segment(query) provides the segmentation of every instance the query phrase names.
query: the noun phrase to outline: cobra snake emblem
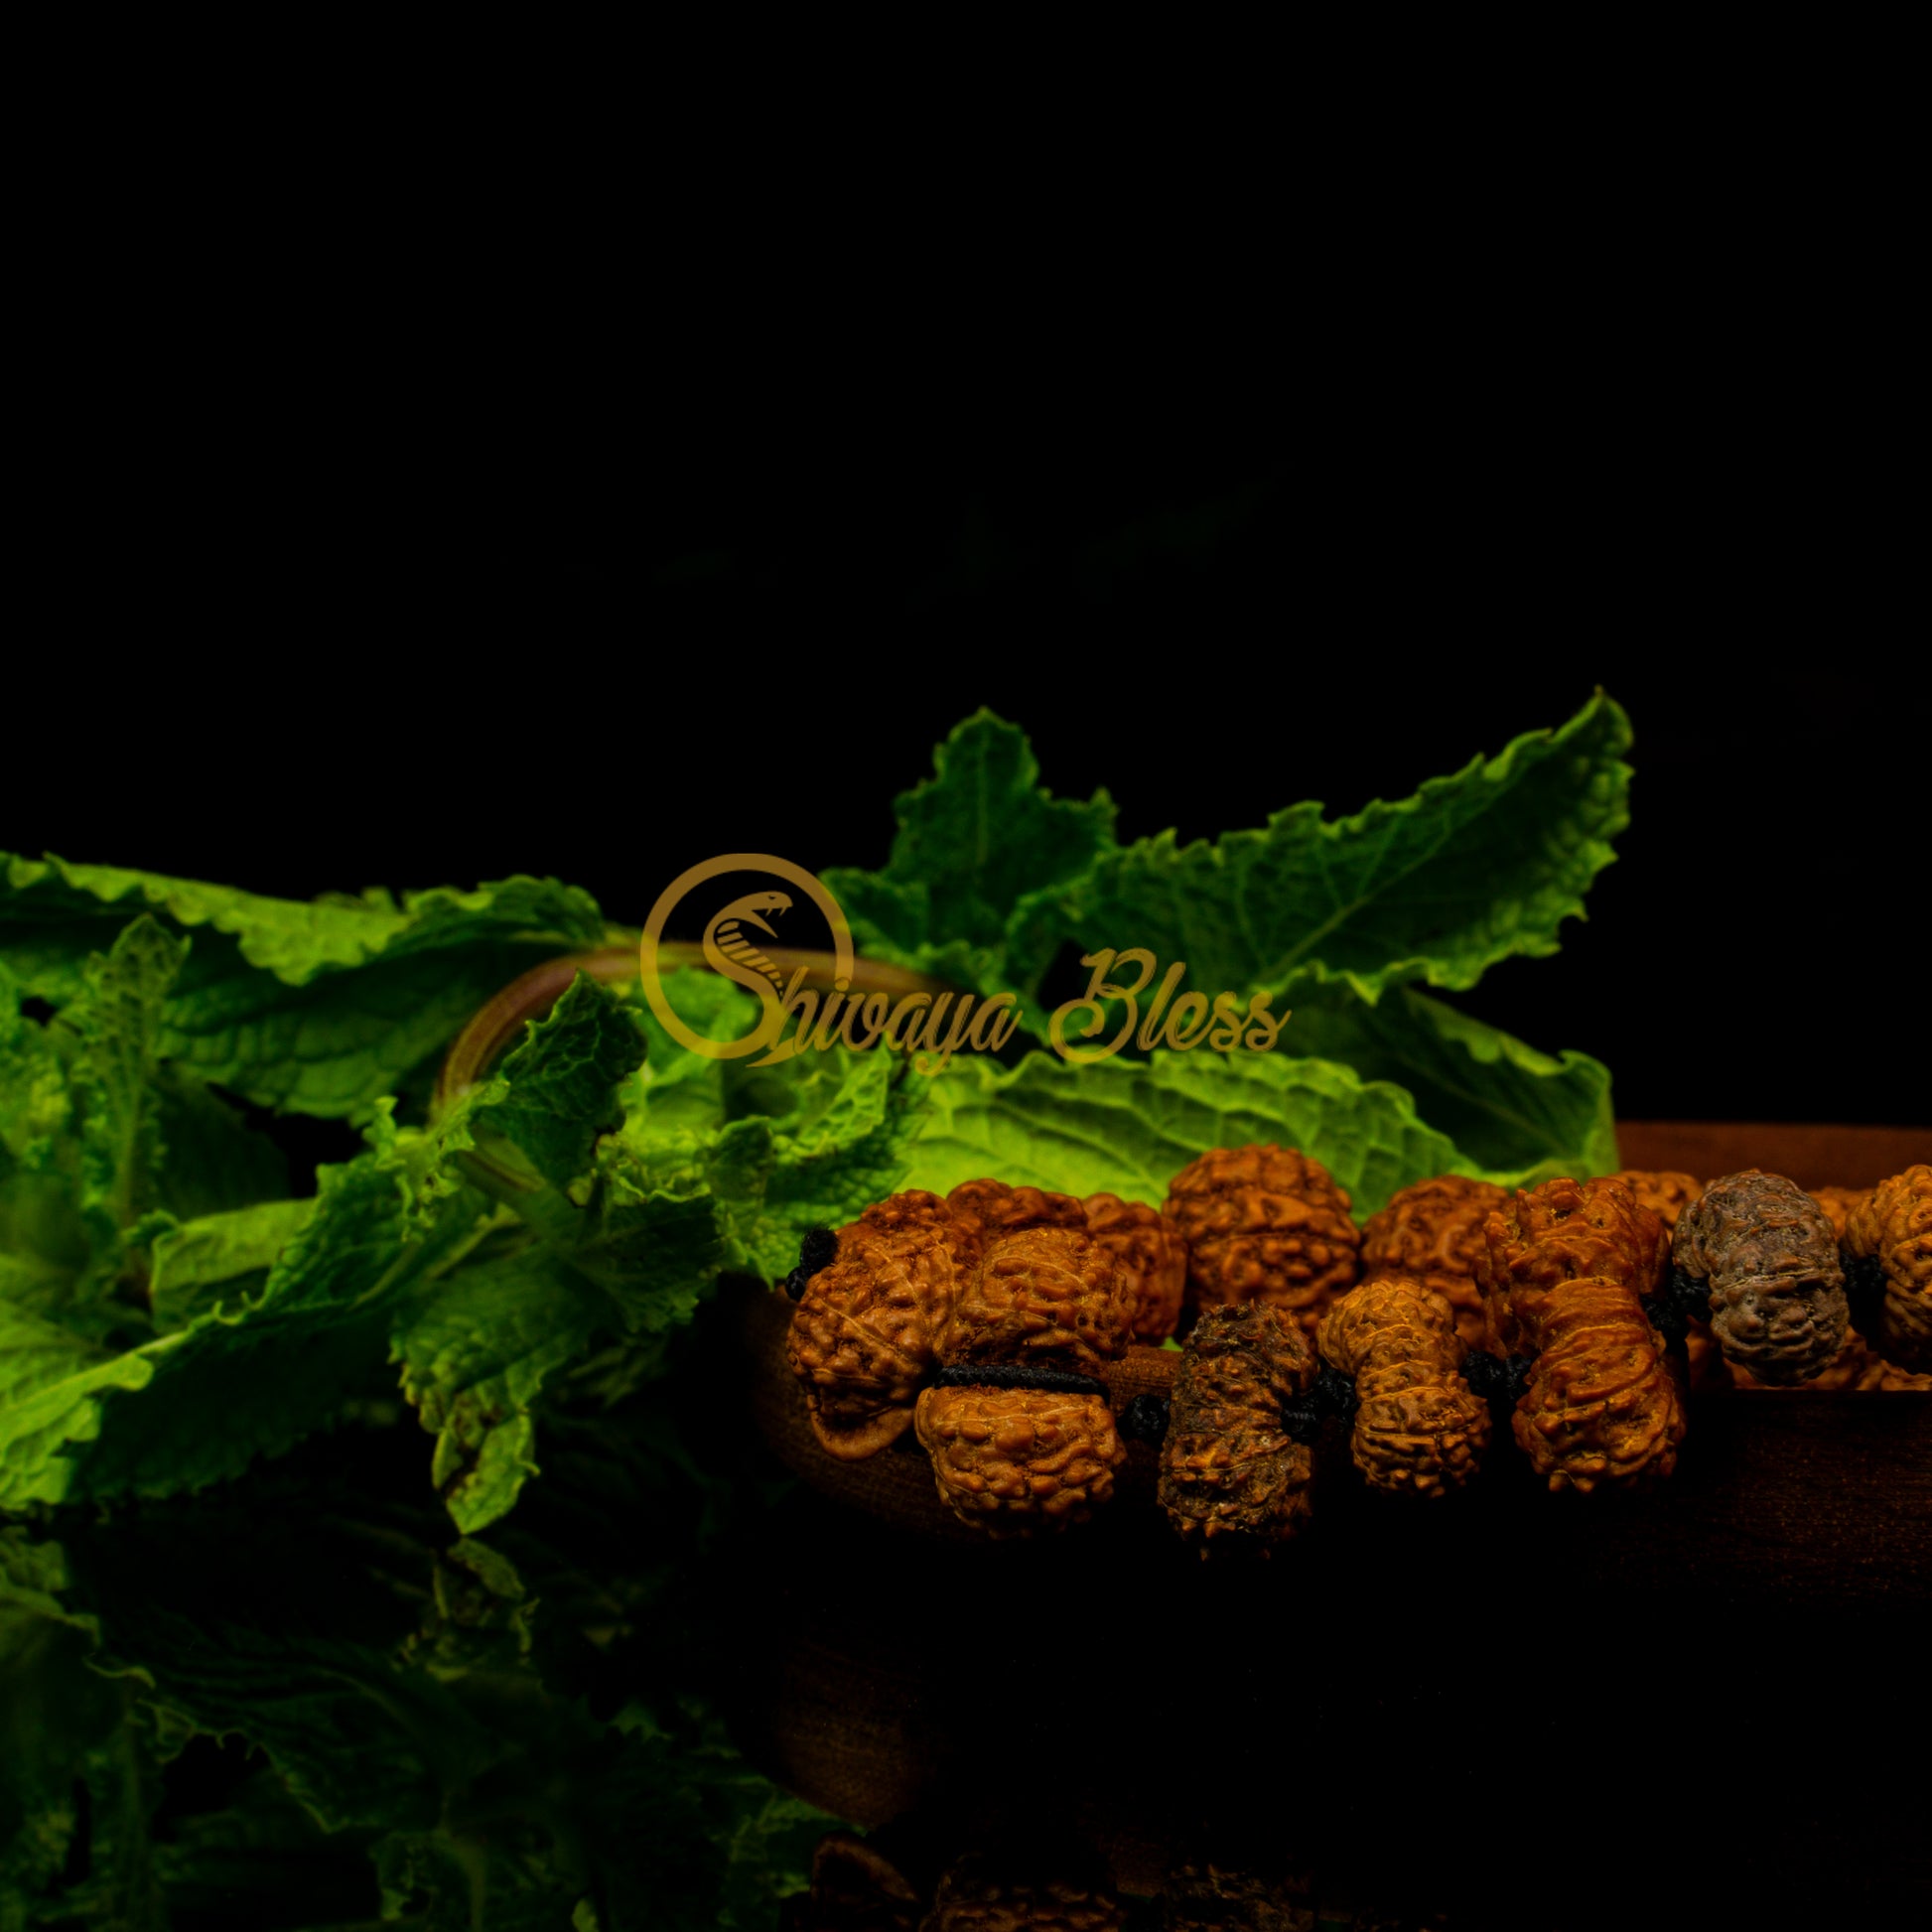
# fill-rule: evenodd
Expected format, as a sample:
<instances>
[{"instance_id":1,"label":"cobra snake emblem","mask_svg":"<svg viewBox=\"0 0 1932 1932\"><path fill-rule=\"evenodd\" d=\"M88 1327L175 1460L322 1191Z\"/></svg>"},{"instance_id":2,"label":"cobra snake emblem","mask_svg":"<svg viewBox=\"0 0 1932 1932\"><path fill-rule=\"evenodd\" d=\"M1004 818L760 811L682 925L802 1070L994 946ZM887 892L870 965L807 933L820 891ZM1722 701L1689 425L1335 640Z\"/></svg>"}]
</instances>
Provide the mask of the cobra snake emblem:
<instances>
[{"instance_id":1,"label":"cobra snake emblem","mask_svg":"<svg viewBox=\"0 0 1932 1932\"><path fill-rule=\"evenodd\" d=\"M785 988L781 970L762 953L745 928L752 925L769 937L778 936L762 914L787 911L793 902L785 893L767 890L740 897L720 909L708 922L701 937L704 959L715 970L758 996L768 1014L775 1011Z\"/></svg>"}]
</instances>

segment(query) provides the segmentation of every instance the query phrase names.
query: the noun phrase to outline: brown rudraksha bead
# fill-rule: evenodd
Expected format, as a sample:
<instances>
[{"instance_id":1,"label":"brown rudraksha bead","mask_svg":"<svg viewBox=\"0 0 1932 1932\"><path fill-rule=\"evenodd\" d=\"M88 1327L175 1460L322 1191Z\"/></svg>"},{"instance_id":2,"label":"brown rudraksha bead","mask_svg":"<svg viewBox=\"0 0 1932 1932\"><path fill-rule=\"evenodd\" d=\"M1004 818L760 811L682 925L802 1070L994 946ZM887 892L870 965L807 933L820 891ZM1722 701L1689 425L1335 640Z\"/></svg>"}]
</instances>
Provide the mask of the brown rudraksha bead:
<instances>
[{"instance_id":1,"label":"brown rudraksha bead","mask_svg":"<svg viewBox=\"0 0 1932 1932\"><path fill-rule=\"evenodd\" d=\"M1317 1370L1313 1353L1290 1311L1264 1302L1210 1308L1202 1313L1185 1342L1173 1386L1169 1427L1161 1451L1158 1496L1173 1525L1183 1538L1200 1538L1203 1558L1218 1537L1250 1538L1265 1547L1290 1536L1311 1511L1311 1452L1283 1427L1282 1408L1311 1388Z\"/></svg>"},{"instance_id":2,"label":"brown rudraksha bead","mask_svg":"<svg viewBox=\"0 0 1932 1932\"><path fill-rule=\"evenodd\" d=\"M1028 1226L1059 1226L1078 1229L1086 1228L1085 1206L1072 1196L1026 1185L1016 1187L994 1178L981 1178L959 1183L946 1196L947 1205L957 1219L983 1241L991 1233Z\"/></svg>"},{"instance_id":3,"label":"brown rudraksha bead","mask_svg":"<svg viewBox=\"0 0 1932 1932\"><path fill-rule=\"evenodd\" d=\"M978 1243L938 1196L915 1189L875 1204L839 1233L836 1258L808 1280L789 1326L786 1358L803 1386L811 1427L822 1448L844 1459L861 1459L887 1447L911 1426L913 1396L932 1365L960 1293L978 1271Z\"/></svg>"},{"instance_id":4,"label":"brown rudraksha bead","mask_svg":"<svg viewBox=\"0 0 1932 1932\"><path fill-rule=\"evenodd\" d=\"M1850 1391L1863 1392L1932 1391L1932 1373L1913 1372L1886 1360L1856 1328L1850 1328L1837 1357L1813 1379L1798 1386L1823 1392ZM1874 1189L1827 1185L1806 1190L1832 1222L1841 1246L1845 1247L1850 1216L1869 1199ZM1740 1391L1760 1390L1774 1385L1760 1382L1746 1370L1734 1367L1728 1372L1733 1386Z\"/></svg>"},{"instance_id":5,"label":"brown rudraksha bead","mask_svg":"<svg viewBox=\"0 0 1932 1932\"><path fill-rule=\"evenodd\" d=\"M1068 1876L1021 1875L1001 1869L995 1861L969 1857L958 1862L942 1877L920 1932L1116 1932L1125 1922L1124 1908L1103 1880Z\"/></svg>"},{"instance_id":6,"label":"brown rudraksha bead","mask_svg":"<svg viewBox=\"0 0 1932 1932\"><path fill-rule=\"evenodd\" d=\"M1638 1298L1652 1295L1663 1283L1670 1261L1669 1242L1659 1215L1641 1205L1632 1189L1619 1179L1603 1175L1582 1182L1557 1177L1529 1190L1520 1190L1484 1218L1484 1251L1478 1265L1478 1282L1484 1296L1489 1347L1500 1354L1531 1353L1519 1316L1522 1290L1546 1290L1564 1281L1605 1279L1625 1283Z\"/></svg>"},{"instance_id":7,"label":"brown rudraksha bead","mask_svg":"<svg viewBox=\"0 0 1932 1932\"><path fill-rule=\"evenodd\" d=\"M1181 1311L1186 1276L1186 1249L1177 1228L1156 1209L1142 1202L1129 1202L1104 1191L1085 1198L1088 1233L1110 1254L1124 1279L1133 1311L1131 1333L1133 1340L1156 1344L1173 1333Z\"/></svg>"},{"instance_id":8,"label":"brown rudraksha bead","mask_svg":"<svg viewBox=\"0 0 1932 1932\"><path fill-rule=\"evenodd\" d=\"M1914 1373L1901 1368L1882 1357L1855 1328L1850 1328L1838 1355L1815 1377L1797 1386L1802 1390L1873 1392L1932 1391L1932 1373ZM1777 1385L1761 1382L1740 1368L1729 1370L1733 1387L1741 1391L1763 1390Z\"/></svg>"},{"instance_id":9,"label":"brown rudraksha bead","mask_svg":"<svg viewBox=\"0 0 1932 1932\"><path fill-rule=\"evenodd\" d=\"M1528 1385L1512 1416L1512 1432L1537 1473L1555 1490L1570 1486L1586 1493L1600 1483L1616 1485L1671 1472L1686 1424L1677 1388L1636 1291L1625 1282L1599 1278L1568 1281L1508 1291L1517 1306L1516 1325L1534 1352Z\"/></svg>"},{"instance_id":10,"label":"brown rudraksha bead","mask_svg":"<svg viewBox=\"0 0 1932 1932\"><path fill-rule=\"evenodd\" d=\"M1886 1359L1906 1371L1932 1370L1932 1165L1920 1164L1884 1180L1847 1217L1846 1252L1863 1259L1876 1258L1884 1274L1885 1286L1879 1320L1879 1347Z\"/></svg>"},{"instance_id":11,"label":"brown rudraksha bead","mask_svg":"<svg viewBox=\"0 0 1932 1932\"><path fill-rule=\"evenodd\" d=\"M930 1457L939 1496L960 1519L998 1539L1081 1523L1113 1494L1114 1471L1126 1457L1105 1396L943 1385L921 1392L916 1405L916 1435Z\"/></svg>"},{"instance_id":12,"label":"brown rudraksha bead","mask_svg":"<svg viewBox=\"0 0 1932 1932\"><path fill-rule=\"evenodd\" d=\"M1506 1190L1491 1183L1463 1176L1449 1175L1418 1181L1397 1191L1362 1227L1361 1269L1364 1280L1383 1276L1412 1280L1448 1301L1454 1314L1456 1330L1467 1346L1485 1345L1485 1314L1476 1276L1483 1245L1482 1226L1487 1213L1506 1204Z\"/></svg>"},{"instance_id":13,"label":"brown rudraksha bead","mask_svg":"<svg viewBox=\"0 0 1932 1932\"><path fill-rule=\"evenodd\" d=\"M1691 1174L1674 1171L1639 1171L1625 1170L1613 1176L1629 1187L1641 1205L1656 1213L1667 1230L1673 1230L1683 1211L1702 1194L1705 1185Z\"/></svg>"},{"instance_id":14,"label":"brown rudraksha bead","mask_svg":"<svg viewBox=\"0 0 1932 1932\"><path fill-rule=\"evenodd\" d=\"M897 1867L853 1834L837 1830L823 1838L814 1851L807 1907L800 1932L913 1932L921 1917L919 1896Z\"/></svg>"},{"instance_id":15,"label":"brown rudraksha bead","mask_svg":"<svg viewBox=\"0 0 1932 1932\"><path fill-rule=\"evenodd\" d=\"M1932 1387L1932 1378L1913 1376L1886 1363L1855 1328L1849 1327L1838 1355L1816 1376L1796 1386L1822 1392ZM1870 1195L1871 1189L1829 1185L1806 1190L1830 1220L1842 1250L1851 1212ZM1727 1369L1731 1386L1741 1391L1763 1390L1777 1385L1759 1380L1740 1365L1730 1364Z\"/></svg>"},{"instance_id":16,"label":"brown rudraksha bead","mask_svg":"<svg viewBox=\"0 0 1932 1932\"><path fill-rule=\"evenodd\" d=\"M1809 1189L1810 1196L1828 1216L1842 1247L1846 1239L1851 1214L1871 1197L1873 1189L1829 1185Z\"/></svg>"},{"instance_id":17,"label":"brown rudraksha bead","mask_svg":"<svg viewBox=\"0 0 1932 1932\"><path fill-rule=\"evenodd\" d=\"M1489 1408L1471 1392L1459 1371L1465 1352L1449 1303L1441 1296L1410 1279L1378 1278L1355 1287L1323 1315L1317 1338L1318 1353L1331 1367L1354 1378L1357 1402L1351 1438L1351 1459L1372 1487L1421 1495L1444 1495L1474 1475L1490 1437Z\"/></svg>"},{"instance_id":18,"label":"brown rudraksha bead","mask_svg":"<svg viewBox=\"0 0 1932 1932\"><path fill-rule=\"evenodd\" d=\"M1011 1189L978 1218L980 1265L964 1279L937 1348L947 1366L986 1364L1045 1366L1096 1376L1128 1346L1134 1310L1130 1289L1108 1248L1088 1235L1085 1208L1072 1197L1032 1188Z\"/></svg>"},{"instance_id":19,"label":"brown rudraksha bead","mask_svg":"<svg viewBox=\"0 0 1932 1932\"><path fill-rule=\"evenodd\" d=\"M1304 1932L1317 1923L1313 1906L1313 1888L1310 1874L1297 1872L1271 1879L1207 1863L1186 1863L1171 1872L1161 1894L1163 1906L1162 1932Z\"/></svg>"},{"instance_id":20,"label":"brown rudraksha bead","mask_svg":"<svg viewBox=\"0 0 1932 1932\"><path fill-rule=\"evenodd\" d=\"M1667 1232L1673 1230L1684 1209L1701 1195L1704 1184L1693 1175L1677 1171L1625 1171L1613 1176L1629 1186L1641 1205L1656 1213ZM1685 1340L1689 1387L1694 1392L1713 1379L1723 1381L1723 1361L1706 1323L1694 1318L1689 1323Z\"/></svg>"},{"instance_id":21,"label":"brown rudraksha bead","mask_svg":"<svg viewBox=\"0 0 1932 1932\"><path fill-rule=\"evenodd\" d=\"M1311 1333L1327 1306L1357 1280L1361 1236L1349 1213L1349 1198L1319 1163L1298 1151L1269 1144L1209 1150L1173 1180L1165 1211L1179 1229L1187 1251L1187 1298L1197 1309L1259 1301L1287 1310Z\"/></svg>"},{"instance_id":22,"label":"brown rudraksha bead","mask_svg":"<svg viewBox=\"0 0 1932 1932\"><path fill-rule=\"evenodd\" d=\"M1672 1249L1677 1266L1685 1274L1710 1285L1710 1326L1727 1362L1774 1386L1789 1386L1815 1377L1837 1358L1848 1333L1849 1311L1836 1238L1829 1216L1790 1179L1753 1170L1714 1180L1678 1222Z\"/></svg>"}]
</instances>

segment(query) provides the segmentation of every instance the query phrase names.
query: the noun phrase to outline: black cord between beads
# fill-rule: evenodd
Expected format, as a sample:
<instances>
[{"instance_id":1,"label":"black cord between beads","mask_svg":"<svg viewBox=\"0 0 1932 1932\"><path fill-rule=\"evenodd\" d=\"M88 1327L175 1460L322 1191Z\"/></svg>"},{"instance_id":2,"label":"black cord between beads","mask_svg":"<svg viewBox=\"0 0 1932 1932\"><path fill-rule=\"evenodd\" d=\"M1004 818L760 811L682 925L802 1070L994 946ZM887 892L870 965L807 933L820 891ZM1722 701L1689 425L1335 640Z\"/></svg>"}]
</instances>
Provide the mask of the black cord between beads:
<instances>
[{"instance_id":1,"label":"black cord between beads","mask_svg":"<svg viewBox=\"0 0 1932 1932\"><path fill-rule=\"evenodd\" d=\"M1533 1358L1520 1355L1501 1357L1487 1351L1471 1349L1466 1351L1461 1373L1472 1393L1489 1404L1493 1411L1509 1411L1520 1401L1528 1385Z\"/></svg>"},{"instance_id":2,"label":"black cord between beads","mask_svg":"<svg viewBox=\"0 0 1932 1932\"><path fill-rule=\"evenodd\" d=\"M786 1276L782 1285L786 1295L794 1303L801 1301L810 1279L836 1259L837 1235L833 1230L823 1227L814 1227L807 1230L801 1241L799 1264Z\"/></svg>"},{"instance_id":3,"label":"black cord between beads","mask_svg":"<svg viewBox=\"0 0 1932 1932\"><path fill-rule=\"evenodd\" d=\"M1691 1275L1680 1266L1673 1265L1669 1275L1656 1294L1645 1303L1645 1310L1651 1324L1668 1345L1679 1346L1684 1343L1692 1320L1709 1321L1711 1293L1708 1280Z\"/></svg>"},{"instance_id":4,"label":"black cord between beads","mask_svg":"<svg viewBox=\"0 0 1932 1932\"><path fill-rule=\"evenodd\" d=\"M1359 1404L1353 1378L1327 1365L1322 1365L1309 1390L1298 1401L1282 1404L1281 1427L1292 1439L1306 1446L1317 1441L1323 1420L1328 1417L1349 1418Z\"/></svg>"},{"instance_id":5,"label":"black cord between beads","mask_svg":"<svg viewBox=\"0 0 1932 1932\"><path fill-rule=\"evenodd\" d=\"M1158 1448L1164 1442L1170 1426L1172 1405L1168 1398L1149 1392L1143 1392L1130 1399L1117 1417L1117 1430L1124 1438Z\"/></svg>"},{"instance_id":6,"label":"black cord between beads","mask_svg":"<svg viewBox=\"0 0 1932 1932\"><path fill-rule=\"evenodd\" d=\"M1886 1285L1882 1262L1877 1256L1857 1256L1842 1250L1840 1258L1844 1273L1851 1326L1869 1342L1876 1337Z\"/></svg>"}]
</instances>

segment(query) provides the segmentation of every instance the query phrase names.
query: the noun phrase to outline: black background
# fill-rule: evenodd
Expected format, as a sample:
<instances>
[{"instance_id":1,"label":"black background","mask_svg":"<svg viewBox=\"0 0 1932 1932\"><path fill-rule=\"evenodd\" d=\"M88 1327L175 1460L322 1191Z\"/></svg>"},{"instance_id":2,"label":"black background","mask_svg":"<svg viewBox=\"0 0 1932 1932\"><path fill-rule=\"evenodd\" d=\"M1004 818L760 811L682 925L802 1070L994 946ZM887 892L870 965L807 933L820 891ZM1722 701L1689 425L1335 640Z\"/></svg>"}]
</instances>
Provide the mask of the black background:
<instances>
[{"instance_id":1,"label":"black background","mask_svg":"<svg viewBox=\"0 0 1932 1932\"><path fill-rule=\"evenodd\" d=\"M633 450L579 422L570 436L508 436L496 415L438 417L442 430L325 391L258 436L218 418L179 468L104 468L60 511L64 591L18 674L0 833L8 847L214 879L273 894L467 883L523 869L586 885L614 919L635 924L675 871L725 849L775 850L809 867L885 861L895 794L928 774L932 744L981 703L1026 726L1053 791L1114 794L1123 835L1214 836L1306 796L1346 812L1570 716L1599 683L1629 709L1636 733L1633 822L1556 959L1506 961L1457 1003L1547 1048L1582 1047L1611 1064L1624 1117L1923 1122L1929 1117L1907 1031L1921 949L1924 669L1892 595L1903 535L1875 491L1763 426L1680 423L1669 443L1616 400L1498 445L1473 410L1458 439L1373 420L1347 455L1295 456L1292 428L1213 415L978 433L913 412L893 433L686 419Z\"/></svg>"}]
</instances>

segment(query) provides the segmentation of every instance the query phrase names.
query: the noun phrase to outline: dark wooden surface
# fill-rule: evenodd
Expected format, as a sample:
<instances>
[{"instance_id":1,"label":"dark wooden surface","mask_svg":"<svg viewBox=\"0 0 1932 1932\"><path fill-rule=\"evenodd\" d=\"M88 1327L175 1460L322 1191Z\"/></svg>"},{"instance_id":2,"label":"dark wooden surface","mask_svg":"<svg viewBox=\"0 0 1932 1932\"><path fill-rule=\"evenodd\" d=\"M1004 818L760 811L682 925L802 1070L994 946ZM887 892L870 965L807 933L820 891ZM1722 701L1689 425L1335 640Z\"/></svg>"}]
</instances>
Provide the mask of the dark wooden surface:
<instances>
[{"instance_id":1,"label":"dark wooden surface","mask_svg":"<svg viewBox=\"0 0 1932 1932\"><path fill-rule=\"evenodd\" d=\"M1690 1399L1691 1429L1672 1479L1636 1496L1549 1496L1530 1481L1502 1434L1471 1491L1430 1506L1463 1538L1494 1537L1502 1548L1527 1537L1546 1556L1559 1550L1582 1582L1598 1573L1663 1582L1686 1571L1728 1585L1852 1601L1932 1588L1932 1395L1752 1391L1700 1393ZM788 1467L826 1496L896 1527L966 1545L985 1540L956 1521L934 1492L924 1456L908 1434L895 1449L856 1464L826 1456L811 1437L800 1393L782 1358L790 1304L769 1294L750 1299L744 1314L752 1404L758 1427ZM1811 1185L1866 1183L1928 1152L1913 1137L1897 1130L1846 1127L1638 1122L1618 1130L1627 1166L1681 1167L1704 1177L1754 1164ZM1399 1531L1391 1505L1350 1481L1325 1482L1315 1537L1372 1544ZM1132 1445L1113 1510L1150 1537L1165 1531L1153 1503L1155 1451ZM1173 1351L1137 1349L1109 1376L1116 1410L1142 1388L1166 1392Z\"/></svg>"},{"instance_id":2,"label":"dark wooden surface","mask_svg":"<svg viewBox=\"0 0 1932 1932\"><path fill-rule=\"evenodd\" d=\"M1932 1598L1932 1394L1722 1391L1690 1398L1690 1431L1671 1478L1633 1494L1553 1495L1533 1480L1505 1433L1498 1432L1484 1469L1467 1491L1411 1508L1368 1491L1352 1476L1341 1438L1327 1445L1311 1547L1331 1546L1352 1564L1374 1562L1393 1540L1405 1562L1443 1537L1505 1563L1559 1564L1581 1586L1612 1579L1663 1586L1689 1579L1741 1591L1860 1603L1886 1593ZM939 1502L924 1454L908 1433L896 1448L859 1463L833 1459L817 1446L782 1348L791 1306L775 1293L749 1297L744 1316L753 1411L761 1434L789 1468L827 1498L887 1525L962 1546L986 1544ZM1154 1501L1156 1456L1145 1445L1131 1445L1115 1498L1102 1515L1130 1534L1166 1541L1168 1528ZM1142 1387L1162 1391L1171 1379L1173 1351L1139 1350L1111 1379L1116 1409Z\"/></svg>"},{"instance_id":3,"label":"dark wooden surface","mask_svg":"<svg viewBox=\"0 0 1932 1932\"><path fill-rule=\"evenodd\" d=\"M1786 1175L1802 1186L1863 1186L1932 1159L1932 1128L1852 1126L1823 1124L1619 1121L1619 1145L1625 1167L1690 1173L1705 1180L1751 1166Z\"/></svg>"}]
</instances>

